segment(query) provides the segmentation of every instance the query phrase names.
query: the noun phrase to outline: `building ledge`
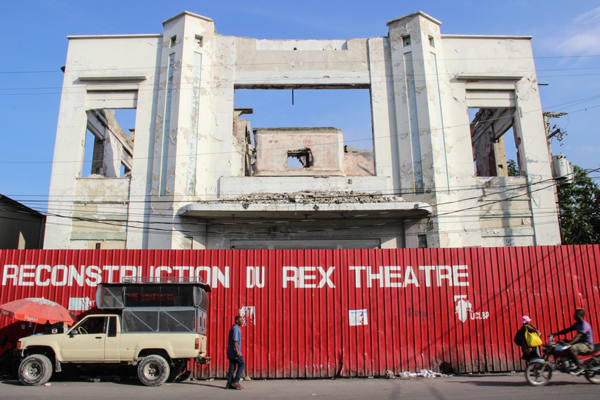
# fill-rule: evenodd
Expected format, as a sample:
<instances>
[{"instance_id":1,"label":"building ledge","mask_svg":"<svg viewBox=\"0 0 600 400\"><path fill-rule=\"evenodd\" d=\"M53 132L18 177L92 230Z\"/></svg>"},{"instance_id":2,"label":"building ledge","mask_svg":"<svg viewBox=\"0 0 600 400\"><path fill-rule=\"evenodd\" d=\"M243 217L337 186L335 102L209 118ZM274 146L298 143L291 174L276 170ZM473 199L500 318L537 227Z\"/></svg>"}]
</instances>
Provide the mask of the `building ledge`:
<instances>
[{"instance_id":1,"label":"building ledge","mask_svg":"<svg viewBox=\"0 0 600 400\"><path fill-rule=\"evenodd\" d=\"M522 79L524 75L485 75L463 74L457 74L456 77L457 80L507 80L518 81Z\"/></svg>"},{"instance_id":2,"label":"building ledge","mask_svg":"<svg viewBox=\"0 0 600 400\"><path fill-rule=\"evenodd\" d=\"M454 38L477 39L496 39L517 40L522 39L527 40L531 40L533 36L511 35L479 35L457 34L442 34L441 37L442 39L446 38L450 39Z\"/></svg>"},{"instance_id":3,"label":"building ledge","mask_svg":"<svg viewBox=\"0 0 600 400\"><path fill-rule=\"evenodd\" d=\"M210 22L214 22L213 19L194 13L188 11L184 11L168 19L163 21L163 26L165 25L169 22L182 16L187 15Z\"/></svg>"},{"instance_id":4,"label":"building ledge","mask_svg":"<svg viewBox=\"0 0 600 400\"><path fill-rule=\"evenodd\" d=\"M442 22L421 11L417 11L417 12L412 13L387 21L387 26L397 21L419 15L431 21L438 25L442 25Z\"/></svg>"},{"instance_id":5,"label":"building ledge","mask_svg":"<svg viewBox=\"0 0 600 400\"><path fill-rule=\"evenodd\" d=\"M409 217L426 217L431 214L431 206L425 203L417 202L358 203L329 204L325 203L295 204L286 203L278 204L241 202L239 203L200 203L190 204L180 208L177 214L182 217L217 218L241 218L274 219L282 218L302 220L307 218L316 219L323 219L347 217L370 219L383 219Z\"/></svg>"},{"instance_id":6,"label":"building ledge","mask_svg":"<svg viewBox=\"0 0 600 400\"><path fill-rule=\"evenodd\" d=\"M79 81L85 82L90 81L143 81L148 78L144 75L98 75L91 76L78 76Z\"/></svg>"}]
</instances>

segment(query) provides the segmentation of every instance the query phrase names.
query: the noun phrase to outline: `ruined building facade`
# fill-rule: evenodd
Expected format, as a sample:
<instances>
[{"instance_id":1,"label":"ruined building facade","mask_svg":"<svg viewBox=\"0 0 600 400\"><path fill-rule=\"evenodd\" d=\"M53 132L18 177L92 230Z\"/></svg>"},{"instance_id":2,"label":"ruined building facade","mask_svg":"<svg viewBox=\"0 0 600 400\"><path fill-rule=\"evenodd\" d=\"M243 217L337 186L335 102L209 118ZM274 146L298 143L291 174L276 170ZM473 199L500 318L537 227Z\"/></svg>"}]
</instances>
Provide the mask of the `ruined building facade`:
<instances>
[{"instance_id":1,"label":"ruined building facade","mask_svg":"<svg viewBox=\"0 0 600 400\"><path fill-rule=\"evenodd\" d=\"M381 248L554 245L560 243L554 185L530 38L519 36L473 36L440 34L441 22L421 12L388 21L388 37L340 40L266 40L218 35L212 19L186 12L165 21L162 35L72 36L69 41L52 174L45 249L128 248L132 249ZM252 127L244 117L253 110L234 108L235 89L320 89L369 89L371 103L373 151L344 146L343 132L335 127ZM506 132L515 136L518 176L508 176L503 137ZM135 108L135 129L126 131L116 122L114 110ZM87 136L94 143L90 171L83 171ZM297 159L300 167L289 167L287 159ZM471 122L468 109L478 109Z\"/></svg>"}]
</instances>

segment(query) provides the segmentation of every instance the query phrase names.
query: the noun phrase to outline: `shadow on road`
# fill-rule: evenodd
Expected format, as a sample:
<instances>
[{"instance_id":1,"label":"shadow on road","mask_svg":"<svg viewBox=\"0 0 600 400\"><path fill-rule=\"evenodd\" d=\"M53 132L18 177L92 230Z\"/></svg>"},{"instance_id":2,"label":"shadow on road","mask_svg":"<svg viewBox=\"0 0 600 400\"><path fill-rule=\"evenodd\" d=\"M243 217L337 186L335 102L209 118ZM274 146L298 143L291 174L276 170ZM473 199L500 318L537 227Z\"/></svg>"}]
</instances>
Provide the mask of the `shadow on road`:
<instances>
[{"instance_id":1,"label":"shadow on road","mask_svg":"<svg viewBox=\"0 0 600 400\"><path fill-rule=\"evenodd\" d=\"M18 380L2 379L1 381L0 379L0 384L7 385L18 386L22 386L22 385Z\"/></svg>"},{"instance_id":2,"label":"shadow on road","mask_svg":"<svg viewBox=\"0 0 600 400\"><path fill-rule=\"evenodd\" d=\"M224 385L219 385L211 383L212 384L206 383L199 383L202 381L183 381L185 382L180 382L177 384L184 385L191 385L220 389L224 390L226 389Z\"/></svg>"},{"instance_id":3,"label":"shadow on road","mask_svg":"<svg viewBox=\"0 0 600 400\"><path fill-rule=\"evenodd\" d=\"M526 382L524 378L523 381L505 381L485 380L487 381L475 380L471 381L471 377L469 377L469 381L462 381L458 380L454 381L448 381L449 383L456 384L466 384L474 386L487 387L533 387ZM588 382L578 382L558 381L552 382L551 380L546 386L550 387L569 386L583 384Z\"/></svg>"}]
</instances>

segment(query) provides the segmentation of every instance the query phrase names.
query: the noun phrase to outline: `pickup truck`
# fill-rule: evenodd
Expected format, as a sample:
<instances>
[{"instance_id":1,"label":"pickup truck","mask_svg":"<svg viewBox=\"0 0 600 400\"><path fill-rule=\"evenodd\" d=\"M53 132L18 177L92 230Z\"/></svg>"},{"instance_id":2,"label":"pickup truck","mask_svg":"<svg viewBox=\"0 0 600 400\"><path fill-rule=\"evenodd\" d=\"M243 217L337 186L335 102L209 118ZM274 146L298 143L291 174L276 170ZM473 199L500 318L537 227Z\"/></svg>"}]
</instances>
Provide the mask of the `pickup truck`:
<instances>
[{"instance_id":1,"label":"pickup truck","mask_svg":"<svg viewBox=\"0 0 600 400\"><path fill-rule=\"evenodd\" d=\"M78 364L88 363L99 364L111 364L124 363L137 366L139 380L146 386L159 386L169 378L172 369L179 370L192 358L201 363L205 363L210 360L206 358L206 336L195 333L184 333L180 332L147 334L148 333L122 333L121 328L121 315L96 314L86 317L67 332L62 334L42 335L23 338L17 343L17 351L23 358L19 368L19 378L24 385L42 385L50 379L53 371L60 372L63 363Z\"/></svg>"},{"instance_id":2,"label":"pickup truck","mask_svg":"<svg viewBox=\"0 0 600 400\"><path fill-rule=\"evenodd\" d=\"M60 372L63 364L124 364L137 366L138 377L143 384L149 386L160 386L169 378L174 379L183 374L188 361L192 359L201 364L208 364L211 358L206 356L206 320L208 305L206 293L210 288L201 282L188 284L145 282L141 284L135 282L124 284L102 284L95 295L99 309L121 310L111 314L90 314L73 326L65 333L45 335L35 335L20 339L15 352L18 357L22 357L18 372L20 381L26 385L43 385L51 378L53 371Z\"/></svg>"}]
</instances>

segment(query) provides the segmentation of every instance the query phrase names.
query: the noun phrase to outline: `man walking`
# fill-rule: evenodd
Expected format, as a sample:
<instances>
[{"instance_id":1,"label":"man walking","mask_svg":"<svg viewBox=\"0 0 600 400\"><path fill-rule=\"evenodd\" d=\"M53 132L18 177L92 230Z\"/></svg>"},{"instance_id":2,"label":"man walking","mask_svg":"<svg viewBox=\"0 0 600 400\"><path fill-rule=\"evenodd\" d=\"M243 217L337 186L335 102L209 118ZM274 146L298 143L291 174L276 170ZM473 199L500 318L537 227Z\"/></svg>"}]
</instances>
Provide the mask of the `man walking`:
<instances>
[{"instance_id":1,"label":"man walking","mask_svg":"<svg viewBox=\"0 0 600 400\"><path fill-rule=\"evenodd\" d=\"M243 320L241 316L236 316L234 325L232 327L229 332L228 340L227 357L230 363L226 388L240 390L243 388L239 382L240 382L242 374L245 368L245 363L241 351L241 332L240 328L243 324ZM237 368L237 374L236 371L236 366Z\"/></svg>"}]
</instances>

